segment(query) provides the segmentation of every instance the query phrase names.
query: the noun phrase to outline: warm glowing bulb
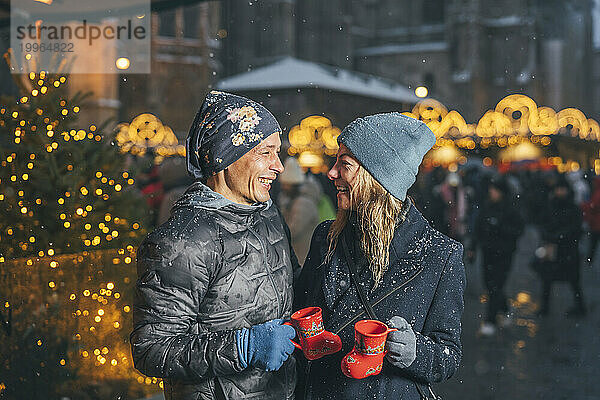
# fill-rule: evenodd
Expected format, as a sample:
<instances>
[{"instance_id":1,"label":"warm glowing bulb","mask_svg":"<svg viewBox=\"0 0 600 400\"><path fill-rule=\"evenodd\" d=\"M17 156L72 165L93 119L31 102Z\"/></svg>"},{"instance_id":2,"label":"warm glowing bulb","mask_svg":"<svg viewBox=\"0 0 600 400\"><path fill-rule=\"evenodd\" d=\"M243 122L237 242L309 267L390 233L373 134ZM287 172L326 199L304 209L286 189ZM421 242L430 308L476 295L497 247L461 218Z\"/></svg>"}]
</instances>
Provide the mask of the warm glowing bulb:
<instances>
[{"instance_id":1,"label":"warm glowing bulb","mask_svg":"<svg viewBox=\"0 0 600 400\"><path fill-rule=\"evenodd\" d=\"M415 95L420 98L423 98L427 96L428 94L428 90L427 88L423 86L420 86L415 89Z\"/></svg>"},{"instance_id":2,"label":"warm glowing bulb","mask_svg":"<svg viewBox=\"0 0 600 400\"><path fill-rule=\"evenodd\" d=\"M130 61L128 58L124 57L121 57L117 59L115 64L118 69L123 70L128 69L130 65Z\"/></svg>"}]
</instances>

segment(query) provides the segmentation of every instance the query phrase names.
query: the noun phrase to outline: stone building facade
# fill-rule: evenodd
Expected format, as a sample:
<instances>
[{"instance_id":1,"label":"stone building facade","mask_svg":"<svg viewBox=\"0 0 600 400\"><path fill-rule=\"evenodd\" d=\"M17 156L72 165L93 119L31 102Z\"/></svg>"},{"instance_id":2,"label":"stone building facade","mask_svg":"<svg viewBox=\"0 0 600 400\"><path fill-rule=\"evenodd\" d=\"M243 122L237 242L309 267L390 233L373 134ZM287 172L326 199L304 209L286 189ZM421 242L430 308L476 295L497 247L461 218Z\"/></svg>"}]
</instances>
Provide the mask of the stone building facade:
<instances>
[{"instance_id":1,"label":"stone building facade","mask_svg":"<svg viewBox=\"0 0 600 400\"><path fill-rule=\"evenodd\" d=\"M269 63L283 56L291 56L365 72L394 80L411 88L422 85L429 89L429 93L473 122L505 95L518 92L528 95L541 104L560 109L569 106L579 108L594 118L592 85L593 81L593 60L591 2L584 0L386 0L321 0L264 0L245 2L223 1L222 27L229 33L223 41L223 76L232 75Z\"/></svg>"}]
</instances>

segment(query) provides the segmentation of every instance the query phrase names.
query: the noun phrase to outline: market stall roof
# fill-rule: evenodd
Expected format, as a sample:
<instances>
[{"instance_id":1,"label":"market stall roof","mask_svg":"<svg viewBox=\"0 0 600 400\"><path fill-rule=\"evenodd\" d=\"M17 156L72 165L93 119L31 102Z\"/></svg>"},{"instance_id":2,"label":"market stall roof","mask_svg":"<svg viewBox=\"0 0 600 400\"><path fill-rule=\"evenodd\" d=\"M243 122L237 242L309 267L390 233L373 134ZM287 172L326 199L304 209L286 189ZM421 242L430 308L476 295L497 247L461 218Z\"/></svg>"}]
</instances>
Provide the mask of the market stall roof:
<instances>
[{"instance_id":1,"label":"market stall roof","mask_svg":"<svg viewBox=\"0 0 600 400\"><path fill-rule=\"evenodd\" d=\"M419 100L410 89L393 81L376 76L293 58L287 57L269 65L223 79L217 83L216 87L221 90L230 91L246 91L280 89L315 88L325 89L368 97L382 99L397 102L413 104Z\"/></svg>"}]
</instances>

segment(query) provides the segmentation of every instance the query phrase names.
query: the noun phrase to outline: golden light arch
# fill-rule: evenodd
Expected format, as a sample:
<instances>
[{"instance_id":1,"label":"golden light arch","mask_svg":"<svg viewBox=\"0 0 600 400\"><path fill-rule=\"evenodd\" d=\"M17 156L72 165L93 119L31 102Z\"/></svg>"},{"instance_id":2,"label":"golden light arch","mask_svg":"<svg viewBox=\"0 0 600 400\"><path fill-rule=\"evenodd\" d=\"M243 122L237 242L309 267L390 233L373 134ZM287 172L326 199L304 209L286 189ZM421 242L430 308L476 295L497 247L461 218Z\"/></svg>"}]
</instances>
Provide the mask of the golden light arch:
<instances>
[{"instance_id":1,"label":"golden light arch","mask_svg":"<svg viewBox=\"0 0 600 400\"><path fill-rule=\"evenodd\" d=\"M299 124L292 127L288 135L290 146L287 153L292 156L298 156L298 161L301 166L308 168L314 168L318 170L323 164L323 154L334 155L338 149L337 137L340 135L341 131L338 127L334 126L328 118L316 115L318 116L309 116L301 120Z\"/></svg>"},{"instance_id":2,"label":"golden light arch","mask_svg":"<svg viewBox=\"0 0 600 400\"><path fill-rule=\"evenodd\" d=\"M163 124L158 117L149 113L144 113L137 116L128 124L123 122L117 126L118 131L116 135L116 140L122 152L127 152L142 156L151 149L156 155L155 161L160 162L166 156L178 155L185 156L185 146L179 145L177 137L169 126Z\"/></svg>"},{"instance_id":3,"label":"golden light arch","mask_svg":"<svg viewBox=\"0 0 600 400\"><path fill-rule=\"evenodd\" d=\"M469 130L468 126L461 114L454 110L452 110L445 115L434 133L438 137L444 136L446 134L456 138L467 135Z\"/></svg>"},{"instance_id":4,"label":"golden light arch","mask_svg":"<svg viewBox=\"0 0 600 400\"><path fill-rule=\"evenodd\" d=\"M419 102L413 107L412 112L416 117L426 123L434 121L441 122L443 118L448 112L447 108L440 102L436 100L432 99L426 99Z\"/></svg>"},{"instance_id":5,"label":"golden light arch","mask_svg":"<svg viewBox=\"0 0 600 400\"><path fill-rule=\"evenodd\" d=\"M529 133L529 120L531 115L535 115L537 111L537 104L532 99L525 95L519 94L513 94L505 97L496 104L495 111L502 113L510 119L512 126L518 134L525 135Z\"/></svg>"},{"instance_id":6,"label":"golden light arch","mask_svg":"<svg viewBox=\"0 0 600 400\"><path fill-rule=\"evenodd\" d=\"M588 124L588 133L587 138L591 140L596 140L596 141L600 140L600 126L598 122L591 118L587 120Z\"/></svg>"},{"instance_id":7,"label":"golden light arch","mask_svg":"<svg viewBox=\"0 0 600 400\"><path fill-rule=\"evenodd\" d=\"M511 119L509 118L503 113L492 110L488 110L478 122L477 124L476 131L477 136L484 137L507 136L514 132Z\"/></svg>"},{"instance_id":8,"label":"golden light arch","mask_svg":"<svg viewBox=\"0 0 600 400\"><path fill-rule=\"evenodd\" d=\"M556 116L556 112L550 107L539 107L536 112L530 114L528 123L530 132L535 135L552 135L557 133L558 129L558 121Z\"/></svg>"},{"instance_id":9,"label":"golden light arch","mask_svg":"<svg viewBox=\"0 0 600 400\"><path fill-rule=\"evenodd\" d=\"M570 128L571 136L577 136L583 139L586 138L589 132L588 121L584 113L579 110L575 108L566 108L558 112L557 117L558 125L561 130L566 130Z\"/></svg>"},{"instance_id":10,"label":"golden light arch","mask_svg":"<svg viewBox=\"0 0 600 400\"><path fill-rule=\"evenodd\" d=\"M548 136L560 133L566 133L582 139L600 141L600 127L597 121L586 117L584 113L575 108L566 108L557 113L553 108L544 106L538 106L534 100L524 94L511 94L500 100L492 110L488 110L479 120L476 124L468 124L459 112L454 110L450 111L439 101L432 99L423 100L417 103L410 112L402 112L402 114L423 121L436 135L438 146L444 145L445 138L454 140L457 144L475 136L482 138L482 143L490 144L494 142L494 138L501 139L504 144L515 144L519 142L517 136L524 138L531 135L536 136ZM545 142L551 140L546 137Z\"/></svg>"}]
</instances>

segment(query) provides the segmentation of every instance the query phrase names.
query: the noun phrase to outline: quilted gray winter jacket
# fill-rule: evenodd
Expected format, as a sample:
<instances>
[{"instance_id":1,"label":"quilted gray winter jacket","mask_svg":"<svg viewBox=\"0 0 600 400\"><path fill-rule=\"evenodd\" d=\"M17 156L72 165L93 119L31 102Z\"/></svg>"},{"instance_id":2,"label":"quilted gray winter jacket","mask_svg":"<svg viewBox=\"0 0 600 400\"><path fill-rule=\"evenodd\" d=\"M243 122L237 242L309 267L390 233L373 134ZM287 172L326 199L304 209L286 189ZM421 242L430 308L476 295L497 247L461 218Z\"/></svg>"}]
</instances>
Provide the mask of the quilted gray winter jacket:
<instances>
[{"instance_id":1,"label":"quilted gray winter jacket","mask_svg":"<svg viewBox=\"0 0 600 400\"><path fill-rule=\"evenodd\" d=\"M271 202L248 206L233 203L196 181L174 206L171 218L148 236L139 248L137 256L138 274L134 307L134 329L130 338L135 367L145 375L164 378L165 399L292 399L296 381L295 361L292 355L277 372L267 372L251 367L243 369L238 358L235 330L262 323L275 318L287 318L291 314L293 277L298 265L289 244L289 232L277 208Z\"/></svg>"}]
</instances>

